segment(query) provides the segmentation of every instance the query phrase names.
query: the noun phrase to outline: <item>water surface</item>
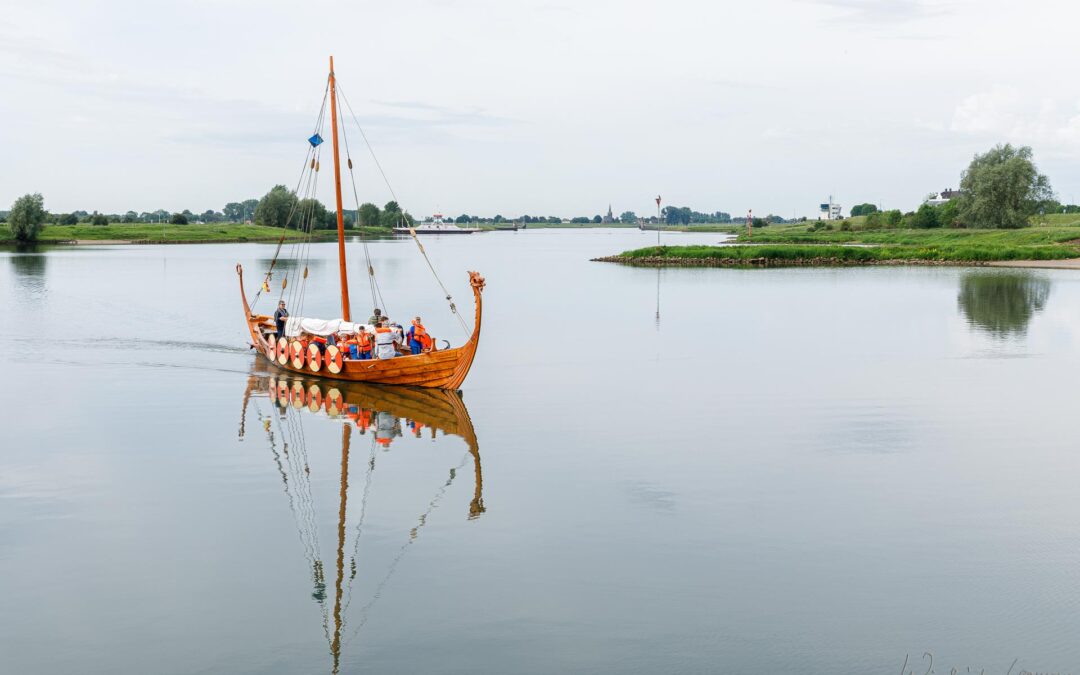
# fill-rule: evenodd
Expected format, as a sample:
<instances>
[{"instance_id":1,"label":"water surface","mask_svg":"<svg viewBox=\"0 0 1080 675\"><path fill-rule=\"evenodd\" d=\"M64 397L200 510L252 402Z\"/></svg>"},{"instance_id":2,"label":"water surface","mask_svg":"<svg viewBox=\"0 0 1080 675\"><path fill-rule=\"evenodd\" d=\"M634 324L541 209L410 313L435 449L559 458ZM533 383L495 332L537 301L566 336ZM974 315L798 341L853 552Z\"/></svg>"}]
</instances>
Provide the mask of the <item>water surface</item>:
<instances>
[{"instance_id":1,"label":"water surface","mask_svg":"<svg viewBox=\"0 0 1080 675\"><path fill-rule=\"evenodd\" d=\"M250 280L273 254L272 245L106 246L0 253L0 342L6 386L0 389L0 650L6 671L16 673L276 673L321 672L372 673L530 673L899 672L906 655L912 669L960 669L1066 671L1080 667L1078 568L1080 561L1079 432L1073 420L1074 386L1080 370L1080 278L1074 272L931 268L753 270L632 268L589 262L589 258L650 244L656 233L623 230L529 231L425 239L425 245L457 305L472 320L465 270L478 269L488 280L481 348L460 400L476 439L472 445L457 413L429 403L424 414L444 414L435 426L366 391L354 396L365 421L269 391L278 378L247 350L234 265L242 262ZM432 334L459 345L465 336L410 240L371 244L388 311L399 319L420 313ZM313 244L304 314L337 315L335 247ZM366 316L370 303L360 246L350 248L354 312ZM669 234L671 242L710 243L718 235Z\"/></svg>"}]
</instances>

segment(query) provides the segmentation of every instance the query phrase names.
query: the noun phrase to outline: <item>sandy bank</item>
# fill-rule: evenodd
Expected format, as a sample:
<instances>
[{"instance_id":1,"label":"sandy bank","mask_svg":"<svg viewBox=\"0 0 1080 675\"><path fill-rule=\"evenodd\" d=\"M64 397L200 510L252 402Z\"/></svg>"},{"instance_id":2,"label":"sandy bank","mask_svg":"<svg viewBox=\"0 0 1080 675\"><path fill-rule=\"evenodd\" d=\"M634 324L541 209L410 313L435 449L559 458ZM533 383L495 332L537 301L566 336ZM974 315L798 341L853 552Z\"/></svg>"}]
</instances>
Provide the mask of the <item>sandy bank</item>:
<instances>
[{"instance_id":1,"label":"sandy bank","mask_svg":"<svg viewBox=\"0 0 1080 675\"><path fill-rule=\"evenodd\" d=\"M996 261L988 263L991 266L1002 267L1025 268L1064 269L1075 269L1080 270L1080 258L1071 258L1073 259L1049 260L1026 260L1004 261Z\"/></svg>"}]
</instances>

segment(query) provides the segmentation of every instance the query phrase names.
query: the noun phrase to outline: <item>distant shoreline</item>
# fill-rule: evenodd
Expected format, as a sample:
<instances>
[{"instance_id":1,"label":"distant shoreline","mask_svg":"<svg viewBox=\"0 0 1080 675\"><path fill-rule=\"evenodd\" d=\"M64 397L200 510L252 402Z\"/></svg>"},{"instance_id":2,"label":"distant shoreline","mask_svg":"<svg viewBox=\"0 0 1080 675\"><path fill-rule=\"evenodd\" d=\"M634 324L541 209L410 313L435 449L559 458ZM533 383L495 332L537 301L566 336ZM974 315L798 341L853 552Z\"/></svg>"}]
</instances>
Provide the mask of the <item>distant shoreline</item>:
<instances>
[{"instance_id":1,"label":"distant shoreline","mask_svg":"<svg viewBox=\"0 0 1080 675\"><path fill-rule=\"evenodd\" d=\"M306 240L319 242L336 240L336 230L315 230L308 235L299 231L251 224L213 223L182 225L134 223L114 223L109 225L97 226L85 224L75 225L46 225L34 242L19 242L12 237L8 226L0 224L0 246L41 245L72 246L105 245L205 244L216 243L276 243L284 235L286 243ZM346 230L346 236L360 236L385 237L394 235L390 228L365 228Z\"/></svg>"}]
</instances>

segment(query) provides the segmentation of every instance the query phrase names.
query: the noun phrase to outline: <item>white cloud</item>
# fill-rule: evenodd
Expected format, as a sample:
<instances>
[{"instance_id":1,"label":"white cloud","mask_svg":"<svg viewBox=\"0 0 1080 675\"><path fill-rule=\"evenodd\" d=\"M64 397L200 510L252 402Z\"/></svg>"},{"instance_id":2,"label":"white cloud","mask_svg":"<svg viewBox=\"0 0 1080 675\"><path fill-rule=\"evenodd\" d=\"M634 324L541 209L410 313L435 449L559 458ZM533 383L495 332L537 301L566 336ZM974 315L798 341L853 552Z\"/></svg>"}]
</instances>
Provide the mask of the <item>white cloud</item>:
<instances>
[{"instance_id":1,"label":"white cloud","mask_svg":"<svg viewBox=\"0 0 1080 675\"><path fill-rule=\"evenodd\" d=\"M606 210L651 212L655 193L679 195L679 203L704 211L804 213L833 193L910 209L930 190L954 183L973 152L1003 140L1037 144L1036 155L1080 154L1080 83L1046 64L1071 64L1079 6L1065 0L762 0L751 3L672 0L659 4L642 0L422 0L406 3L342 3L314 0L302 12L285 0L99 1L36 0L13 4L0 19L0 136L0 209L25 192L41 191L52 210L201 210L265 192L273 183L291 182L321 102L330 52L353 108L412 212L543 213L571 216ZM1054 184L1080 183L1080 162L1045 167ZM368 162L358 161L370 174L361 190L375 191L383 182ZM320 17L317 39L310 38L311 17ZM361 199L385 201L384 195L361 192Z\"/></svg>"},{"instance_id":2,"label":"white cloud","mask_svg":"<svg viewBox=\"0 0 1080 675\"><path fill-rule=\"evenodd\" d=\"M966 97L956 106L950 126L951 131L997 140L1035 146L1049 154L1080 157L1080 102L1067 105L1053 98L1032 96L1013 86L997 85L989 90Z\"/></svg>"}]
</instances>

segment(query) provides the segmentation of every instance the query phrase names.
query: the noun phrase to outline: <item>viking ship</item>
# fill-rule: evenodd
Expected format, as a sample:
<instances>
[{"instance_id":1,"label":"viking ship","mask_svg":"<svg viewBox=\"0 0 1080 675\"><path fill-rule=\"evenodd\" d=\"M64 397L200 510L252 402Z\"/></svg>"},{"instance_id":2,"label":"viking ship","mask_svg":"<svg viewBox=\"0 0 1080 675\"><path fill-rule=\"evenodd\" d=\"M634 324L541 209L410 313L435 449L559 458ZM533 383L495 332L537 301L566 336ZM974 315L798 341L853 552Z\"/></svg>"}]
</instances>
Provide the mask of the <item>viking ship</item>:
<instances>
[{"instance_id":1,"label":"viking ship","mask_svg":"<svg viewBox=\"0 0 1080 675\"><path fill-rule=\"evenodd\" d=\"M338 100L339 94L359 128L359 123L335 76L333 60L330 56L330 69L322 104L313 133L308 139L307 155L296 187L291 194L291 206L286 226L293 224L302 235L290 242L288 264L280 258L287 238L284 229L258 291L250 305L245 289L242 265L236 265L245 320L250 336L249 346L279 369L338 380L447 389L459 389L469 372L476 353L481 328L483 279L478 272L468 272L475 308L473 326L470 330L427 256L414 228L408 230L468 338L461 346L451 347L445 339L443 349L433 339L429 348L415 355L403 346L398 347L396 357L369 360L353 359L339 346L308 343L294 329L278 339L273 315L256 313L256 306L263 295L270 296L275 272L281 273L279 300L287 298L290 312L302 312L309 269L307 263L313 231L323 216L315 199L327 106L329 110L336 208L337 246L342 317L329 320L290 318L289 328L300 327L307 334L325 336L340 332L355 333L362 324L352 323L346 255L341 163L339 149ZM386 308L364 232L359 228L373 306ZM359 225L359 202L346 130L342 124L341 131L356 210L355 222ZM372 150L372 156L385 180L385 175ZM361 126L363 142L371 150Z\"/></svg>"},{"instance_id":2,"label":"viking ship","mask_svg":"<svg viewBox=\"0 0 1080 675\"><path fill-rule=\"evenodd\" d=\"M245 438L248 409L254 405L281 478L307 558L313 589L311 595L321 611L333 675L339 673L344 647L357 636L378 593L363 604L359 611L348 612L353 598L353 584L359 567L358 554L368 494L376 464L376 449L388 450L394 438L410 432L417 437L440 434L462 438L473 464L474 488L465 518L475 520L486 511L482 495L483 483L478 443L469 414L458 391L423 389L324 380L273 371L264 363L256 362L243 397L239 436ZM318 535L307 450L301 416L309 415L342 423L335 548L333 589L328 589L324 561ZM351 444L355 435L370 437L370 453L365 459L359 520L355 522L354 542L351 551L347 548L350 463ZM381 589L393 574L396 562L417 537L467 459L463 459L443 483L409 532L396 560L382 575L375 588ZM257 402L268 399L273 409L264 412ZM350 631L350 614L357 622Z\"/></svg>"}]
</instances>

